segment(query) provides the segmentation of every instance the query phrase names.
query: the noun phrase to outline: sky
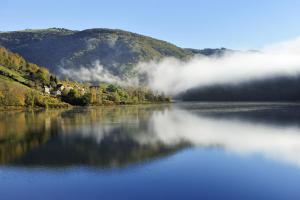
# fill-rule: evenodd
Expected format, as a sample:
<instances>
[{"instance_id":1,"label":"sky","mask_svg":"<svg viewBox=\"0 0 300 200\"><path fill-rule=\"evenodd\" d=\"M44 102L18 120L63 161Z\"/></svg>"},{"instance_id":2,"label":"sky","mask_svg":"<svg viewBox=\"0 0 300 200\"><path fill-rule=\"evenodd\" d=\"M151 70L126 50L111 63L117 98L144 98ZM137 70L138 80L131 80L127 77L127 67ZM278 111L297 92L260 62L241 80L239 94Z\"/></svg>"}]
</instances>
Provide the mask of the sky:
<instances>
[{"instance_id":1,"label":"sky","mask_svg":"<svg viewBox=\"0 0 300 200\"><path fill-rule=\"evenodd\" d=\"M167 41L181 47L192 48L215 48L224 47L234 49L259 49L269 44L287 40L300 36L300 0L294 0L184 0L68 0L51 0L47 1L37 0L1 0L0 25L0 31L10 31L26 29L47 28L53 27L66 28L74 30L81 30L91 28L114 28L126 30L142 34Z\"/></svg>"}]
</instances>

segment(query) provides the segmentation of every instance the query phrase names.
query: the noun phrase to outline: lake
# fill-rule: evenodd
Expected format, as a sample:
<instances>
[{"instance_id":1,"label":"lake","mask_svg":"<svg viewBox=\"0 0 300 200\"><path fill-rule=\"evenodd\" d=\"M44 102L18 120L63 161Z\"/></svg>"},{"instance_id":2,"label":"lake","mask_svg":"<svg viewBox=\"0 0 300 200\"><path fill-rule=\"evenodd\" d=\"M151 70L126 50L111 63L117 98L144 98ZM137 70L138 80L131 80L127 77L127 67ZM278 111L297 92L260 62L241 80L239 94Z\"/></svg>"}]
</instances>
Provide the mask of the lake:
<instances>
[{"instance_id":1,"label":"lake","mask_svg":"<svg viewBox=\"0 0 300 200\"><path fill-rule=\"evenodd\" d=\"M13 199L73 199L180 199L265 199L300 199L300 104L290 103L196 103L176 103L168 105L151 105L79 108L64 110L32 111L9 111L0 113L0 200Z\"/></svg>"}]
</instances>

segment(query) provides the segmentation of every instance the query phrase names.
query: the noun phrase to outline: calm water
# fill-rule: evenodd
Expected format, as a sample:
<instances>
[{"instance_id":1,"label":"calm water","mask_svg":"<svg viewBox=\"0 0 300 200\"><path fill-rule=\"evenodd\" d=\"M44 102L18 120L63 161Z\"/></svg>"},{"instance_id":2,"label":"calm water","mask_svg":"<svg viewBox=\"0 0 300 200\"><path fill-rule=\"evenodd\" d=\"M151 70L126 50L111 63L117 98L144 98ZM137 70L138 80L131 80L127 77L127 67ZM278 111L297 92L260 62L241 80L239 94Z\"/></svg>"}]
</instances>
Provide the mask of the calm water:
<instances>
[{"instance_id":1,"label":"calm water","mask_svg":"<svg viewBox=\"0 0 300 200\"><path fill-rule=\"evenodd\" d=\"M300 199L300 104L270 103L179 103L171 105L111 107L65 110L54 110L34 112L0 112L0 199L56 199L89 199L229 199Z\"/></svg>"}]
</instances>

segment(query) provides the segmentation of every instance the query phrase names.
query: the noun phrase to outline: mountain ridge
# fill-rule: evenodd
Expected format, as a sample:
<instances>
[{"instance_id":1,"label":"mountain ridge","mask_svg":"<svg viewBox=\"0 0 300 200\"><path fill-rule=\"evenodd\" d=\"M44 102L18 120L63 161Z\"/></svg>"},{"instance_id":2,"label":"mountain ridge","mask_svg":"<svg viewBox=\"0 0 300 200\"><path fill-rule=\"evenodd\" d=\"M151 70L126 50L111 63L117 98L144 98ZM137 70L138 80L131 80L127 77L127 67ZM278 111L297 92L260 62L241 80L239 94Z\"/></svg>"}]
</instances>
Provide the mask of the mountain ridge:
<instances>
[{"instance_id":1,"label":"mountain ridge","mask_svg":"<svg viewBox=\"0 0 300 200\"><path fill-rule=\"evenodd\" d=\"M0 33L0 44L14 52L18 53L31 62L44 66L57 75L60 75L60 68L67 69L76 70L81 67L88 68L93 68L95 61L99 61L103 68L112 74L121 77L131 77L135 75L134 67L140 62L145 62L155 60L159 60L165 57L173 57L185 60L197 54L205 55L210 55L214 54L219 55L228 50L224 48L218 49L210 49L198 50L179 47L171 43L148 36L119 29L97 28L87 29L79 31L60 28L50 28L48 29L29 29L18 31L4 32Z\"/></svg>"}]
</instances>

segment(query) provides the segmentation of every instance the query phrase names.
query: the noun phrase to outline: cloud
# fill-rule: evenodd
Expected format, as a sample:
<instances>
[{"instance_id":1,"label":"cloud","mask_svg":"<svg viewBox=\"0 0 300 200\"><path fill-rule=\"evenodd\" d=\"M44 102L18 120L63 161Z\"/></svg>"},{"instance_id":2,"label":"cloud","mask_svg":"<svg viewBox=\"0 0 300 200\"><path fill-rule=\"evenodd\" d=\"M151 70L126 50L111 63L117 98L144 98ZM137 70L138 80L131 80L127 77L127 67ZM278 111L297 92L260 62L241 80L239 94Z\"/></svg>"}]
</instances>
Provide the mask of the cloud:
<instances>
[{"instance_id":1,"label":"cloud","mask_svg":"<svg viewBox=\"0 0 300 200\"><path fill-rule=\"evenodd\" d=\"M253 52L238 52L240 51L224 53L224 56L218 57L195 56L186 62L173 58L166 58L158 62L139 63L138 68L141 74L145 74L147 77L149 85L152 89L172 95L179 93L191 88L219 84L233 84L251 80L280 76L294 76L300 74L300 38L296 38L295 40L288 41L268 46L259 51Z\"/></svg>"},{"instance_id":2,"label":"cloud","mask_svg":"<svg viewBox=\"0 0 300 200\"><path fill-rule=\"evenodd\" d=\"M129 80L125 79L121 79L120 77L114 75L107 70L101 65L99 60L96 60L89 68L81 66L79 69L72 69L74 68L69 69L61 67L60 72L63 76L66 76L73 79L74 80L85 82L96 82L115 83L121 85L131 85L136 84L136 79Z\"/></svg>"}]
</instances>

